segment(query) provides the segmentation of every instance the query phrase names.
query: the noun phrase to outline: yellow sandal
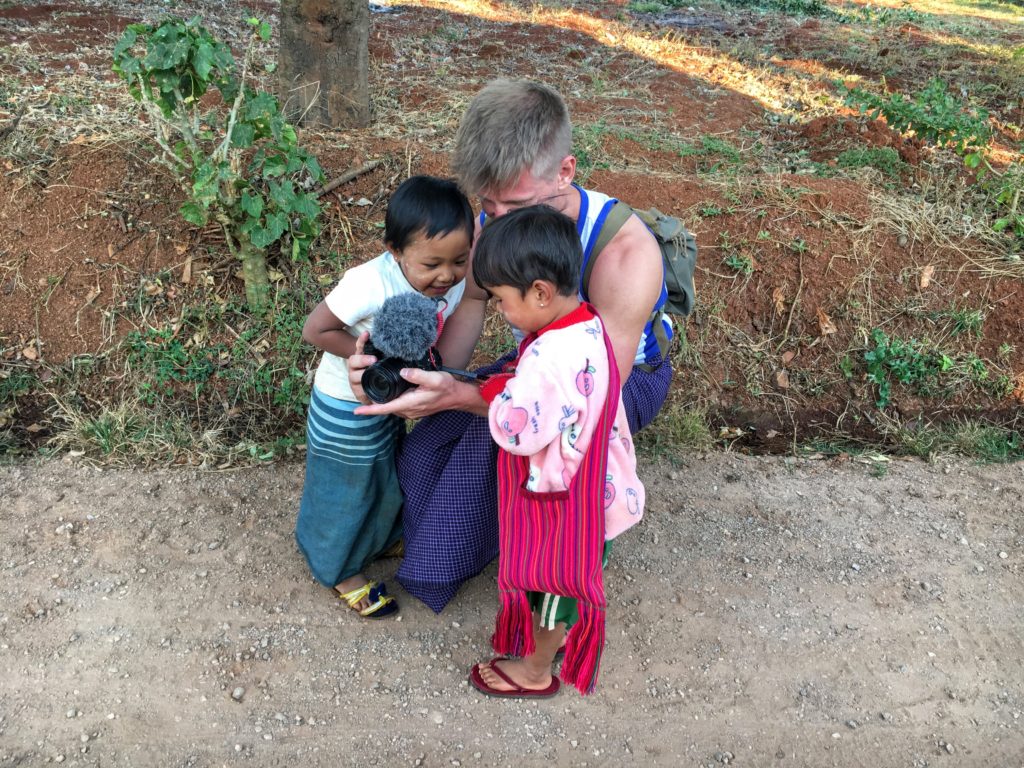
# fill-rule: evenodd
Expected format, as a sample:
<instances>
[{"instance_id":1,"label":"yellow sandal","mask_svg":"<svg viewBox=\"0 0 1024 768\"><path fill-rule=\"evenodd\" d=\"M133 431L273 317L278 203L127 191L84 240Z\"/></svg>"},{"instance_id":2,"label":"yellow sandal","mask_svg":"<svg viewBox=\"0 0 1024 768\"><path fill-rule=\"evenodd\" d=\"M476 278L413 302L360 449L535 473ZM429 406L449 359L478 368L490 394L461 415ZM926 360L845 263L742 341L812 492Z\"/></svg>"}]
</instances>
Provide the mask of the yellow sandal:
<instances>
[{"instance_id":1,"label":"yellow sandal","mask_svg":"<svg viewBox=\"0 0 1024 768\"><path fill-rule=\"evenodd\" d=\"M369 581L366 585L345 593L339 593L339 597L347 602L349 607L356 611L365 618L378 619L396 614L399 610L399 606L394 597L387 594L387 590L385 584ZM356 608L359 602L366 597L370 602L369 606L361 610Z\"/></svg>"},{"instance_id":2,"label":"yellow sandal","mask_svg":"<svg viewBox=\"0 0 1024 768\"><path fill-rule=\"evenodd\" d=\"M379 555L380 558L400 558L404 557L404 539L400 539Z\"/></svg>"}]
</instances>

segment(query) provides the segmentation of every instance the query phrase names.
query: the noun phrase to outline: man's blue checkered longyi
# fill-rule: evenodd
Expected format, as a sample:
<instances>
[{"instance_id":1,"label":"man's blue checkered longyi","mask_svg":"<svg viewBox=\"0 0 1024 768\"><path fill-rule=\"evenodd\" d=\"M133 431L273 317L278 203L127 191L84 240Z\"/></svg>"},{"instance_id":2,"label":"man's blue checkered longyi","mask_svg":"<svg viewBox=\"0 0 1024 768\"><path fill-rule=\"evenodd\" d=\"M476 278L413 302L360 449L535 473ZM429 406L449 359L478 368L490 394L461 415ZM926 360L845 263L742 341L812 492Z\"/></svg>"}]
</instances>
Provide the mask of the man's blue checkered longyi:
<instances>
[{"instance_id":1,"label":"man's blue checkered longyi","mask_svg":"<svg viewBox=\"0 0 1024 768\"><path fill-rule=\"evenodd\" d=\"M406 437L398 455L399 479L405 499L403 518L405 553L397 578L404 588L438 613L442 610L464 582L481 572L498 554L498 532L496 490L496 459L498 449L489 432L486 418L458 411L447 411L422 419ZM651 373L635 368L623 388L623 399L630 428L635 433L654 418L667 396L671 377L671 366L656 360ZM511 353L479 373L496 373L516 356Z\"/></svg>"}]
</instances>

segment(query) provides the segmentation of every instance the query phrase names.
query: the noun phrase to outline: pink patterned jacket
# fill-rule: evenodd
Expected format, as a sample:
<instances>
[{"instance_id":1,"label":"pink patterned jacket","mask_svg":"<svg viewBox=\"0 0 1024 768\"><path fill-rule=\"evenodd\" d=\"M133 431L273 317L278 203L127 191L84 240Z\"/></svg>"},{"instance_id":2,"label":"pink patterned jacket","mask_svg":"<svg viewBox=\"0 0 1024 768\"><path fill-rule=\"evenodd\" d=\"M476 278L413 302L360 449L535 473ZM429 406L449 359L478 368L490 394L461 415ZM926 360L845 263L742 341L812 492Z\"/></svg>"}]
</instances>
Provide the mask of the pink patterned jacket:
<instances>
[{"instance_id":1,"label":"pink patterned jacket","mask_svg":"<svg viewBox=\"0 0 1024 768\"><path fill-rule=\"evenodd\" d=\"M572 479L591 441L608 389L608 360L602 336L603 325L590 306L583 303L577 310L524 339L513 372L491 377L480 390L489 407L488 419L492 436L502 450L529 457L530 471L527 489L538 492L564 491ZM610 437L605 495L605 540L610 540L639 521L644 511L645 490L636 473L636 457L621 397Z\"/></svg>"}]
</instances>

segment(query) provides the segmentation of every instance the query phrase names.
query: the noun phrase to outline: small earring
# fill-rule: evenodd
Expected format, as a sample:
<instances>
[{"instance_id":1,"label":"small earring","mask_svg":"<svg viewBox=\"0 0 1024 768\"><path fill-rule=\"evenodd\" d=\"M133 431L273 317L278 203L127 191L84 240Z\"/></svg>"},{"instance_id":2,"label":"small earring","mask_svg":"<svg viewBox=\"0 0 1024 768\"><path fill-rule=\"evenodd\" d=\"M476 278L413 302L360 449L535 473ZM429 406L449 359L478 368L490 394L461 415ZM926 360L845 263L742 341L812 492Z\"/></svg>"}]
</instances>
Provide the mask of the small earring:
<instances>
[{"instance_id":1,"label":"small earring","mask_svg":"<svg viewBox=\"0 0 1024 768\"><path fill-rule=\"evenodd\" d=\"M539 306L543 308L544 306L545 308L545 303L540 303Z\"/></svg>"}]
</instances>

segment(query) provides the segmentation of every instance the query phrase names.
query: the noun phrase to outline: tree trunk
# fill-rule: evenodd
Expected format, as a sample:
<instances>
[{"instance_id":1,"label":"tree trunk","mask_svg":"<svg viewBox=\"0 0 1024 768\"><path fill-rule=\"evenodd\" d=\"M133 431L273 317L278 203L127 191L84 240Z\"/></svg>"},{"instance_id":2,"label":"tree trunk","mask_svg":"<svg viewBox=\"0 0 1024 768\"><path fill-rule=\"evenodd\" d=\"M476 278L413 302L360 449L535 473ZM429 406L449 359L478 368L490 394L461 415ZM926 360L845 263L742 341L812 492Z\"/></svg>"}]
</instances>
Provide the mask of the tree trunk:
<instances>
[{"instance_id":1,"label":"tree trunk","mask_svg":"<svg viewBox=\"0 0 1024 768\"><path fill-rule=\"evenodd\" d=\"M366 127L370 118L368 76L369 7L367 0L281 0L281 40L278 69L280 79L281 97L287 117L297 124L335 128Z\"/></svg>"},{"instance_id":2,"label":"tree trunk","mask_svg":"<svg viewBox=\"0 0 1024 768\"><path fill-rule=\"evenodd\" d=\"M237 256L241 262L246 298L249 309L255 314L260 314L267 309L269 304L270 290L269 278L266 263L266 254L264 250L257 248L250 243L248 237L244 235L239 235Z\"/></svg>"}]
</instances>

